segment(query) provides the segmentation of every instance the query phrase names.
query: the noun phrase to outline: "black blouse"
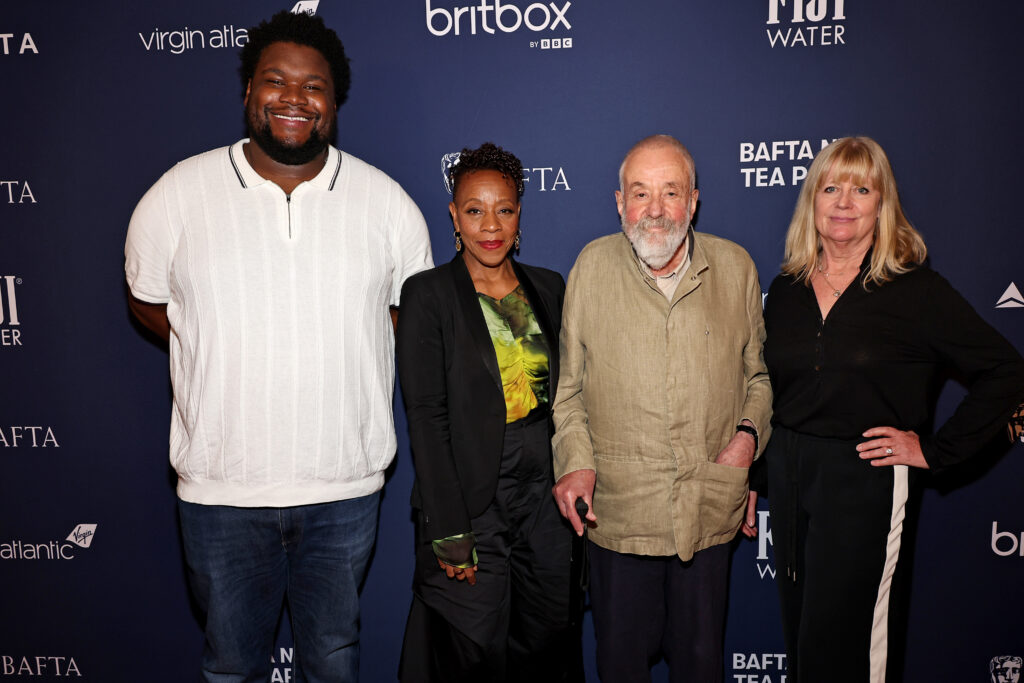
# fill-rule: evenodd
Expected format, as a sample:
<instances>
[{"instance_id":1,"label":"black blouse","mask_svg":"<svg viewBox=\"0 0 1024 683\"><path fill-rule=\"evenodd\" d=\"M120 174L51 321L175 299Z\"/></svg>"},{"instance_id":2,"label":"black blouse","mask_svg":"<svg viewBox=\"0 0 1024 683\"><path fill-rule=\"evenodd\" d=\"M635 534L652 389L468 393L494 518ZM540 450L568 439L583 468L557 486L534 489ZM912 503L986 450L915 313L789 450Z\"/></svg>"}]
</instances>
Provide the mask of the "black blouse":
<instances>
[{"instance_id":1,"label":"black blouse","mask_svg":"<svg viewBox=\"0 0 1024 683\"><path fill-rule=\"evenodd\" d=\"M919 267L880 286L860 284L870 257L870 252L857 278L838 299L823 322L813 289L785 274L775 278L767 295L765 315L767 338L764 352L774 392L774 422L798 432L821 437L857 440L868 428L886 426L919 433L923 454L931 469L940 470L973 455L1005 425L1024 395L1024 361L1008 341L982 319L967 302L943 277L926 267ZM943 367L956 370L968 387L968 394L947 422L933 435L929 435L931 414Z\"/></svg>"}]
</instances>

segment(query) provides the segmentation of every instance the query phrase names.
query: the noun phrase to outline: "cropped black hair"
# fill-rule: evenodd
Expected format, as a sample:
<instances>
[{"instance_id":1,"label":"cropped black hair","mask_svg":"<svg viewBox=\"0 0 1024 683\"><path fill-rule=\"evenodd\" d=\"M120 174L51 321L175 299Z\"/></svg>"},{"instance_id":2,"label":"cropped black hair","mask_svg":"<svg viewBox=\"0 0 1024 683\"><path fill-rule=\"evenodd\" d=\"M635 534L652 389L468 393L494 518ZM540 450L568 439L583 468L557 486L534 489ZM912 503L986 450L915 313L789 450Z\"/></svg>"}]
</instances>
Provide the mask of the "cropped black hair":
<instances>
[{"instance_id":1,"label":"cropped black hair","mask_svg":"<svg viewBox=\"0 0 1024 683\"><path fill-rule=\"evenodd\" d=\"M257 64L264 49L274 42L289 42L314 48L321 53L329 65L335 94L336 107L340 107L346 100L351 80L349 64L342 44L335 31L327 27L322 18L304 13L294 14L285 10L273 15L268 21L264 21L248 30L248 41L240 51L241 64L239 70L241 78L243 98L253 76Z\"/></svg>"},{"instance_id":2,"label":"cropped black hair","mask_svg":"<svg viewBox=\"0 0 1024 683\"><path fill-rule=\"evenodd\" d=\"M466 148L462 150L457 161L449 170L452 192L454 198L459 180L468 173L484 170L498 171L505 178L509 179L515 187L519 197L523 196L524 188L523 168L519 159L513 154L490 142L486 142L476 149Z\"/></svg>"}]
</instances>

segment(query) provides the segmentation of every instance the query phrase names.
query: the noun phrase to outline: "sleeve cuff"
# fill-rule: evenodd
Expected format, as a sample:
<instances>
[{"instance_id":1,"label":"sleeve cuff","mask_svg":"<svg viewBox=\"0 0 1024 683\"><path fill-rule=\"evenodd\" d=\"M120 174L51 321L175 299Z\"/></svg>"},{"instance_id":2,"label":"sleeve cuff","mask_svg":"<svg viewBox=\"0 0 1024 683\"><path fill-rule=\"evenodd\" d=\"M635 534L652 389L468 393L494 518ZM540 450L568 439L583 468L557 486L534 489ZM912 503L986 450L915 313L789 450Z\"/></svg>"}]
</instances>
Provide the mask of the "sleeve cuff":
<instances>
[{"instance_id":1,"label":"sleeve cuff","mask_svg":"<svg viewBox=\"0 0 1024 683\"><path fill-rule=\"evenodd\" d=\"M471 531L446 538L432 541L432 548L436 557L447 564L457 568L466 568L476 566L478 562L475 546L475 536Z\"/></svg>"}]
</instances>

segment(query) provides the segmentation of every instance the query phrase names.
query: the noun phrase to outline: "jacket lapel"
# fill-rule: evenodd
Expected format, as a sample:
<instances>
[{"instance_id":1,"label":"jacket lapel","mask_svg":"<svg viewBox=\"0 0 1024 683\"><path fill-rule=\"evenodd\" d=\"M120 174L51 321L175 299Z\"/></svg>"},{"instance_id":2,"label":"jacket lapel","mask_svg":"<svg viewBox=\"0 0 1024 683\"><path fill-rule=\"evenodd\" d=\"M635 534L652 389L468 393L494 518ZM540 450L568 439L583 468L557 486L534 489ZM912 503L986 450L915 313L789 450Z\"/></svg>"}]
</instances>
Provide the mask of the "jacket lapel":
<instances>
[{"instance_id":1,"label":"jacket lapel","mask_svg":"<svg viewBox=\"0 0 1024 683\"><path fill-rule=\"evenodd\" d=\"M451 262L451 270L455 283L456 301L464 316L474 343L488 372L499 390L503 390L495 349L487 329L486 322L483 315L475 288L461 255L457 254Z\"/></svg>"}]
</instances>

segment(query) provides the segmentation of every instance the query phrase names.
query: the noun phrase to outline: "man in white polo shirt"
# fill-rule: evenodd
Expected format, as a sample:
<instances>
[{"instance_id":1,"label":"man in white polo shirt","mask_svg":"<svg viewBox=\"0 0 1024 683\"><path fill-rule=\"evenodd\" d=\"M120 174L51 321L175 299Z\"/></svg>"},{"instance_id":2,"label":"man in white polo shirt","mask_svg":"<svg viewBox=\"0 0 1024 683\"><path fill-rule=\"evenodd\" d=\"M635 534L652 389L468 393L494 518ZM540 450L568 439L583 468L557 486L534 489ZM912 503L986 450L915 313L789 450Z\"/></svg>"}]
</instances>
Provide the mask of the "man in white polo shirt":
<instances>
[{"instance_id":1,"label":"man in white polo shirt","mask_svg":"<svg viewBox=\"0 0 1024 683\"><path fill-rule=\"evenodd\" d=\"M240 58L249 138L178 163L145 194L133 214L126 243L126 274L131 293L130 308L144 325L169 342L173 401L169 456L178 476L179 512L192 589L207 618L202 670L205 681L268 681L276 624L285 598L291 611L298 681L356 681L358 674L358 593L375 537L379 492L396 449L392 412L394 315L403 281L433 264L423 215L399 185L379 170L333 147L337 109L345 98L351 77L339 37L317 17L282 12L250 30Z\"/></svg>"}]
</instances>

